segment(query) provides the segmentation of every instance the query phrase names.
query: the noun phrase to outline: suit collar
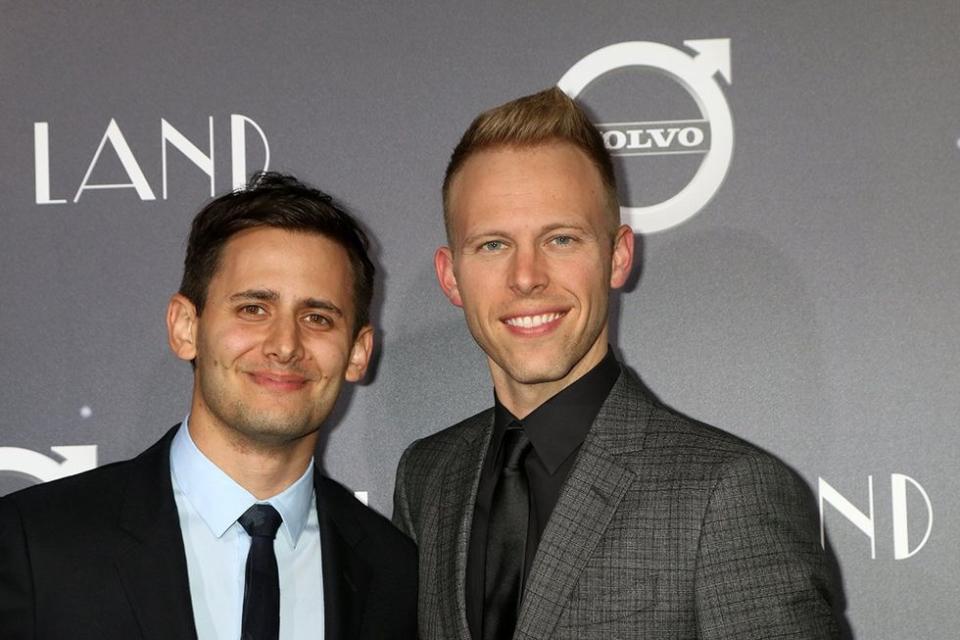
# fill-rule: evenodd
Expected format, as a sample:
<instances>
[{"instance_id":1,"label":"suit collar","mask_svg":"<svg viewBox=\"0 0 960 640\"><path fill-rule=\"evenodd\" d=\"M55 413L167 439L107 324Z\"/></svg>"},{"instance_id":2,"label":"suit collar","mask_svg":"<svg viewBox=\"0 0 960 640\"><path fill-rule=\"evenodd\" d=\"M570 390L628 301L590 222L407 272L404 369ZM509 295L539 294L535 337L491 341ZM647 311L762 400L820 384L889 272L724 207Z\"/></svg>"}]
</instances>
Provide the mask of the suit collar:
<instances>
[{"instance_id":1,"label":"suit collar","mask_svg":"<svg viewBox=\"0 0 960 640\"><path fill-rule=\"evenodd\" d=\"M493 442L492 451L496 451L507 427L513 421L519 422L532 443L538 457L547 471L552 475L575 452L580 448L598 413L620 375L620 366L610 347L602 360L585 374L551 397L520 421L496 399Z\"/></svg>"},{"instance_id":2,"label":"suit collar","mask_svg":"<svg viewBox=\"0 0 960 640\"><path fill-rule=\"evenodd\" d=\"M117 568L145 640L197 640L185 554L171 479L169 451L179 425L171 429L161 440L132 461L119 516L119 527L127 534L117 546L115 556ZM372 571L356 548L367 535L354 515L355 505L343 502L356 499L314 469L313 478L321 540L325 619L325 636L332 640L358 637Z\"/></svg>"},{"instance_id":3,"label":"suit collar","mask_svg":"<svg viewBox=\"0 0 960 640\"><path fill-rule=\"evenodd\" d=\"M366 537L365 531L354 516L356 505L345 503L344 500L356 500L353 496L315 470L314 479L322 552L325 629L325 638L335 640L359 637L372 570L356 548Z\"/></svg>"},{"instance_id":4,"label":"suit collar","mask_svg":"<svg viewBox=\"0 0 960 640\"><path fill-rule=\"evenodd\" d=\"M249 507L260 501L208 458L197 446L191 436L187 416L170 444L170 465L174 482L214 536L221 537ZM314 497L314 466L312 460L300 478L281 492L264 501L275 507L282 517L281 538L292 547L296 547L309 516Z\"/></svg>"},{"instance_id":5,"label":"suit collar","mask_svg":"<svg viewBox=\"0 0 960 640\"><path fill-rule=\"evenodd\" d=\"M196 639L185 554L177 510L173 495L169 463L170 444L176 431L174 426L162 439L131 462L119 514L119 528L126 533L114 550L117 569L145 640Z\"/></svg>"},{"instance_id":6,"label":"suit collar","mask_svg":"<svg viewBox=\"0 0 960 640\"><path fill-rule=\"evenodd\" d=\"M636 452L643 449L647 431L647 425L654 409L656 402L645 389L634 373L621 364L621 373L600 410L588 437L595 438L611 456L619 456Z\"/></svg>"},{"instance_id":7,"label":"suit collar","mask_svg":"<svg viewBox=\"0 0 960 640\"><path fill-rule=\"evenodd\" d=\"M623 370L602 407L580 451L541 539L528 579L517 626L518 635L527 638L546 638L550 637L582 572L625 495L636 479L636 473L621 462L620 455L642 449L651 407L638 380L628 370Z\"/></svg>"},{"instance_id":8,"label":"suit collar","mask_svg":"<svg viewBox=\"0 0 960 640\"><path fill-rule=\"evenodd\" d=\"M462 425L462 438L453 449L444 473L440 490L438 522L436 532L437 558L455 560L440 566L438 592L454 594L455 610L444 608L439 614L445 617L440 627L447 630L450 637L470 638L467 618L465 595L466 569L468 550L478 486L485 455L493 432L494 414L492 408L466 420Z\"/></svg>"}]
</instances>

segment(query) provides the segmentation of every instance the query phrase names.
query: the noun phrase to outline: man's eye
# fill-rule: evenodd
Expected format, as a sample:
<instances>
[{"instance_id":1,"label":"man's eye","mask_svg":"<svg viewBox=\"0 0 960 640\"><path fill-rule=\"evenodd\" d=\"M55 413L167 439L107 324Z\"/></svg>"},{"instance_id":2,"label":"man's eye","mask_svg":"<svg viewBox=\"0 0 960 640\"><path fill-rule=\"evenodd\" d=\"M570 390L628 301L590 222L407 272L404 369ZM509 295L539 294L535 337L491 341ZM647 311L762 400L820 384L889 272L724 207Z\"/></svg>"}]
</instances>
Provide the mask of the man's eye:
<instances>
[{"instance_id":1,"label":"man's eye","mask_svg":"<svg viewBox=\"0 0 960 640\"><path fill-rule=\"evenodd\" d=\"M552 243L558 246L569 246L575 243L577 239L572 236L568 235L558 235L550 239Z\"/></svg>"},{"instance_id":2,"label":"man's eye","mask_svg":"<svg viewBox=\"0 0 960 640\"><path fill-rule=\"evenodd\" d=\"M305 319L312 324L323 326L328 326L332 324L331 319L327 316L322 314L316 313L311 313L306 316Z\"/></svg>"},{"instance_id":3,"label":"man's eye","mask_svg":"<svg viewBox=\"0 0 960 640\"><path fill-rule=\"evenodd\" d=\"M493 240L485 242L481 246L481 250L490 252L497 251L503 248L504 244L501 240Z\"/></svg>"},{"instance_id":4,"label":"man's eye","mask_svg":"<svg viewBox=\"0 0 960 640\"><path fill-rule=\"evenodd\" d=\"M251 305L245 305L240 308L240 313L247 315L262 315L266 312L261 306L257 305L249 304Z\"/></svg>"}]
</instances>

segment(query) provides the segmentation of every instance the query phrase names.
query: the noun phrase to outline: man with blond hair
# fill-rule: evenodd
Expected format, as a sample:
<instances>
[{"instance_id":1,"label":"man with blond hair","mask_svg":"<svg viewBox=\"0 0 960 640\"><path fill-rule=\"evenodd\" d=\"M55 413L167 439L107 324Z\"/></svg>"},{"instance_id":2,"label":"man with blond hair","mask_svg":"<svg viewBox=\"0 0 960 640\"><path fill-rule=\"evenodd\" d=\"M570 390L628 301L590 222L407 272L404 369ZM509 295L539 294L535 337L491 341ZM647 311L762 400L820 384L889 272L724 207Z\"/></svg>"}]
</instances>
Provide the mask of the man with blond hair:
<instances>
[{"instance_id":1,"label":"man with blond hair","mask_svg":"<svg viewBox=\"0 0 960 640\"><path fill-rule=\"evenodd\" d=\"M648 395L633 373L618 362L608 342L609 293L628 281L634 254L634 232L620 222L614 169L601 137L580 108L555 88L483 112L470 126L451 156L442 190L448 243L434 254L437 278L450 303L462 308L471 333L488 358L496 406L411 445L399 463L393 521L419 544L419 633L424 640L533 638L578 639L700 639L837 638L828 571L801 481L778 460L734 436L677 414Z\"/></svg>"}]
</instances>

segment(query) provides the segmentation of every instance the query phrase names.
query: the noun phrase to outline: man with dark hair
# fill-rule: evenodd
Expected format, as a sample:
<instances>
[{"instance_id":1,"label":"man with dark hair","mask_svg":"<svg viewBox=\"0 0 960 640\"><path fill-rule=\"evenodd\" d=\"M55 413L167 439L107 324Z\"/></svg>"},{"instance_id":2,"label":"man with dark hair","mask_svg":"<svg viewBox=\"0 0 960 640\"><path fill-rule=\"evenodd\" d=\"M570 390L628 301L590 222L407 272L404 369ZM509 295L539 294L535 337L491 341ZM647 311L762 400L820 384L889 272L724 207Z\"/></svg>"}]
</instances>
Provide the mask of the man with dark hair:
<instances>
[{"instance_id":1,"label":"man with dark hair","mask_svg":"<svg viewBox=\"0 0 960 640\"><path fill-rule=\"evenodd\" d=\"M410 540L338 484L320 475L313 460L320 427L332 409L344 381L361 380L371 355L374 332L368 323L374 268L366 253L367 239L355 221L327 195L286 176L269 173L255 175L247 189L216 198L193 219L180 291L170 299L166 317L170 349L195 367L189 416L139 457L0 498L0 637L5 639L176 639L415 638L416 550Z\"/></svg>"},{"instance_id":2,"label":"man with dark hair","mask_svg":"<svg viewBox=\"0 0 960 640\"><path fill-rule=\"evenodd\" d=\"M637 378L617 361L608 343L609 292L624 285L630 273L635 243L632 229L620 224L614 170L600 135L574 101L555 88L515 100L477 116L452 154L444 182L443 197L448 244L435 253L436 274L447 299L463 310L469 330L486 355L495 391L495 407L411 445L399 462L393 521L419 544L419 630L422 640L586 639L824 639L838 637L829 575L803 484L778 460L736 437L673 412L646 393Z\"/></svg>"}]
</instances>

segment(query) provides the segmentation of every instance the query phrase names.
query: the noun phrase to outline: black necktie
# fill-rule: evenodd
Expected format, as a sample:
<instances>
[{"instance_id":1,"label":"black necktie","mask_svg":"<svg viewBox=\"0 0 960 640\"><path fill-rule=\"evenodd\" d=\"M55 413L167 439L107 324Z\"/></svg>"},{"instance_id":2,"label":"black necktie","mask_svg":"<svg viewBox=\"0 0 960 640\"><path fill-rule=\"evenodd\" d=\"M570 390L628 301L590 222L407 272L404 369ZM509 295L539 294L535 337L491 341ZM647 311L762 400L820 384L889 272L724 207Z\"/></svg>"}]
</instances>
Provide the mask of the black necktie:
<instances>
[{"instance_id":1,"label":"black necktie","mask_svg":"<svg viewBox=\"0 0 960 640\"><path fill-rule=\"evenodd\" d=\"M512 426L505 433L503 444L503 465L492 499L488 528L485 562L485 578L482 640L505 640L512 637L516 624L522 593L522 585L529 512L529 492L523 461L531 446L523 429Z\"/></svg>"},{"instance_id":2,"label":"black necktie","mask_svg":"<svg viewBox=\"0 0 960 640\"><path fill-rule=\"evenodd\" d=\"M278 568L273 543L282 519L279 513L270 504L254 504L237 521L251 537L251 544L246 563L245 586L243 604L241 640L277 640L279 635L280 601Z\"/></svg>"}]
</instances>

